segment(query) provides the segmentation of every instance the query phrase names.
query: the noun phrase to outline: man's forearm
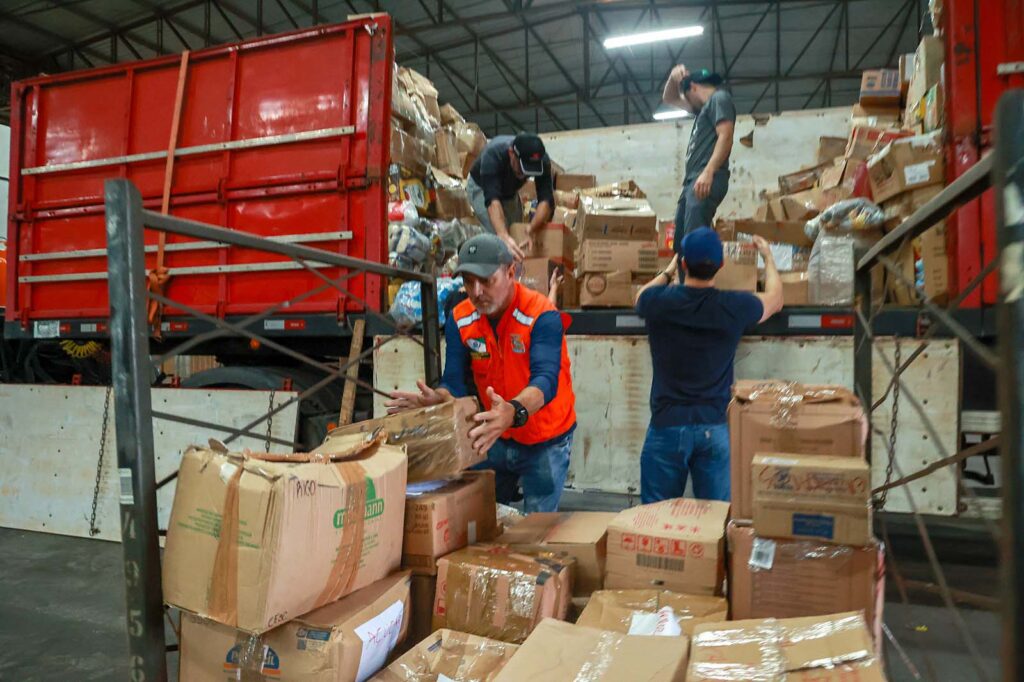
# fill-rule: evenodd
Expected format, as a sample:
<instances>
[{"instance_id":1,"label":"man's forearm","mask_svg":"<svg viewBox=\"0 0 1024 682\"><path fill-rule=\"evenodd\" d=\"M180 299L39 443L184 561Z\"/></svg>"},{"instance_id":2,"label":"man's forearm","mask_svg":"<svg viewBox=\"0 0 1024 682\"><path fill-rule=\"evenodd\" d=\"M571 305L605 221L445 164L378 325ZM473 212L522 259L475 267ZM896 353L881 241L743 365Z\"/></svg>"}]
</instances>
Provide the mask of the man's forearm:
<instances>
[{"instance_id":1,"label":"man's forearm","mask_svg":"<svg viewBox=\"0 0 1024 682\"><path fill-rule=\"evenodd\" d=\"M545 405L545 399L542 391L535 386L529 385L513 398L523 405L532 416L538 411Z\"/></svg>"},{"instance_id":2,"label":"man's forearm","mask_svg":"<svg viewBox=\"0 0 1024 682\"><path fill-rule=\"evenodd\" d=\"M501 202L496 199L490 202L487 208L489 217L496 234L500 237L504 237L508 235L508 229L503 208Z\"/></svg>"},{"instance_id":3,"label":"man's forearm","mask_svg":"<svg viewBox=\"0 0 1024 682\"><path fill-rule=\"evenodd\" d=\"M783 295L783 285L773 256L769 253L768 257L763 257L765 264L765 292L763 302L766 309L765 313L773 314L782 308L784 304Z\"/></svg>"},{"instance_id":4,"label":"man's forearm","mask_svg":"<svg viewBox=\"0 0 1024 682\"><path fill-rule=\"evenodd\" d=\"M538 203L533 219L531 220L529 229L531 233L541 229L550 219L553 213L551 205L548 201L543 201Z\"/></svg>"},{"instance_id":5,"label":"man's forearm","mask_svg":"<svg viewBox=\"0 0 1024 682\"><path fill-rule=\"evenodd\" d=\"M680 81L676 79L673 75L670 74L663 89L663 94L662 98L664 103L681 108L692 113L695 111L693 104L680 92Z\"/></svg>"}]
</instances>

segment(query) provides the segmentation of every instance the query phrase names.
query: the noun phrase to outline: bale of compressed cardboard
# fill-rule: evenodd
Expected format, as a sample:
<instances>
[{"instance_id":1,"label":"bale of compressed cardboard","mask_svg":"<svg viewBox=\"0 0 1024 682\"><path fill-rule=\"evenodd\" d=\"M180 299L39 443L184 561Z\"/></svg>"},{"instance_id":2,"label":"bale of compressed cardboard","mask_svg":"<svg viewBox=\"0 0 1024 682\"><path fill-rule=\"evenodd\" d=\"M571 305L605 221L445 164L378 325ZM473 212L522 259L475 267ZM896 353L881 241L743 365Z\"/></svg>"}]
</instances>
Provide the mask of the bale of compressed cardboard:
<instances>
[{"instance_id":1,"label":"bale of compressed cardboard","mask_svg":"<svg viewBox=\"0 0 1024 682\"><path fill-rule=\"evenodd\" d=\"M751 476L753 495L753 525L758 534L767 537L814 539L835 544L862 546L872 542L871 471L868 463L858 458L824 455L803 455L780 453L754 455Z\"/></svg>"},{"instance_id":2,"label":"bale of compressed cardboard","mask_svg":"<svg viewBox=\"0 0 1024 682\"><path fill-rule=\"evenodd\" d=\"M692 638L687 682L728 682L742 680L801 680L821 682L841 682L846 679L861 682L884 682L885 677L874 654L874 649L862 615L856 611L816 617L783 619L743 620L703 624L696 627Z\"/></svg>"},{"instance_id":3,"label":"bale of compressed cardboard","mask_svg":"<svg viewBox=\"0 0 1024 682\"><path fill-rule=\"evenodd\" d=\"M505 531L495 542L507 545L515 551L548 551L565 553L575 559L575 567L573 595L581 598L602 588L607 549L607 526L616 515L612 512L529 513L521 522Z\"/></svg>"},{"instance_id":4,"label":"bale of compressed cardboard","mask_svg":"<svg viewBox=\"0 0 1024 682\"><path fill-rule=\"evenodd\" d=\"M513 643L521 643L544 617L562 618L566 617L571 596L573 561L571 557L547 552L515 552L503 545L477 545L460 550L439 560L437 584L433 613L433 625L435 629L447 628Z\"/></svg>"},{"instance_id":5,"label":"bale of compressed cardboard","mask_svg":"<svg viewBox=\"0 0 1024 682\"><path fill-rule=\"evenodd\" d=\"M733 386L733 398L727 411L730 435L730 459L733 518L750 519L754 510L751 483L751 466L755 454L762 452L784 452L802 454L824 454L863 458L867 432L867 422L858 399L845 387L825 385L806 385L778 380L740 380Z\"/></svg>"},{"instance_id":6,"label":"bale of compressed cardboard","mask_svg":"<svg viewBox=\"0 0 1024 682\"><path fill-rule=\"evenodd\" d=\"M567 680L614 682L682 682L685 675L689 642L687 637L634 636L572 624L552 619L545 619L527 639L497 677L494 682L563 682Z\"/></svg>"},{"instance_id":7,"label":"bale of compressed cardboard","mask_svg":"<svg viewBox=\"0 0 1024 682\"><path fill-rule=\"evenodd\" d=\"M399 568L407 461L404 448L386 445L380 437L328 456L228 453L225 448L190 448L182 459L167 535L163 566L163 594L167 603L242 630L261 633L373 583Z\"/></svg>"},{"instance_id":8,"label":"bale of compressed cardboard","mask_svg":"<svg viewBox=\"0 0 1024 682\"><path fill-rule=\"evenodd\" d=\"M468 432L475 426L472 418L480 408L474 397L460 398L437 405L410 410L333 429L316 452L328 454L351 447L352 443L363 437L372 437L379 433L386 433L388 445L405 446L408 453L408 482L428 481L456 475L485 459L487 454L475 452Z\"/></svg>"},{"instance_id":9,"label":"bale of compressed cardboard","mask_svg":"<svg viewBox=\"0 0 1024 682\"><path fill-rule=\"evenodd\" d=\"M382 668L390 654L405 637L410 617L410 589L408 572L401 572L378 581L339 600L292 620L261 635L250 634L187 612L182 613L180 648L180 679L192 682L220 682L226 679L285 679L296 682L353 682L364 680Z\"/></svg>"},{"instance_id":10,"label":"bale of compressed cardboard","mask_svg":"<svg viewBox=\"0 0 1024 682\"><path fill-rule=\"evenodd\" d=\"M724 576L725 544L725 527L731 505L726 502L679 498L638 506L620 512L608 525L608 551L604 585L607 589L659 587L679 592L703 595L721 595Z\"/></svg>"},{"instance_id":11,"label":"bale of compressed cardboard","mask_svg":"<svg viewBox=\"0 0 1024 682\"><path fill-rule=\"evenodd\" d=\"M760 537L747 523L731 522L729 528L730 572L729 595L732 619L775 617L816 616L843 611L862 611L876 642L880 642L884 594L884 547L875 539L863 547L841 546L805 540L789 540Z\"/></svg>"},{"instance_id":12,"label":"bale of compressed cardboard","mask_svg":"<svg viewBox=\"0 0 1024 682\"><path fill-rule=\"evenodd\" d=\"M436 562L441 556L470 545L493 540L497 534L495 486L494 471L473 471L463 473L459 478L410 484L407 488L406 497L402 566L419 574L436 575Z\"/></svg>"},{"instance_id":13,"label":"bale of compressed cardboard","mask_svg":"<svg viewBox=\"0 0 1024 682\"><path fill-rule=\"evenodd\" d=\"M689 636L699 623L724 621L728 616L728 602L724 597L686 594L666 590L648 589L632 590L601 590L593 593L576 623L580 625L629 634L635 634L643 618L665 613L664 608L678 624L683 633Z\"/></svg>"},{"instance_id":14,"label":"bale of compressed cardboard","mask_svg":"<svg viewBox=\"0 0 1024 682\"><path fill-rule=\"evenodd\" d=\"M370 682L428 682L450 680L454 682L491 682L519 649L518 645L442 628L430 635L371 679Z\"/></svg>"}]
</instances>

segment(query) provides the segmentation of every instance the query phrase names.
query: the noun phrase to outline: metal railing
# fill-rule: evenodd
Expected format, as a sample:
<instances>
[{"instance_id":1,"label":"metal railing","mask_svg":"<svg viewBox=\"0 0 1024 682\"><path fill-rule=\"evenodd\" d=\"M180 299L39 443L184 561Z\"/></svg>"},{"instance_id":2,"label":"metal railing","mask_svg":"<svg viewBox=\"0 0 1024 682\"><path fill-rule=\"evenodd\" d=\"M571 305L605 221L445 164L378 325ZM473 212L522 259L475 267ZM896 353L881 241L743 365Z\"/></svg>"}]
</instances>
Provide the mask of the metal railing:
<instances>
[{"instance_id":1,"label":"metal railing","mask_svg":"<svg viewBox=\"0 0 1024 682\"><path fill-rule=\"evenodd\" d=\"M862 403L873 411L892 398L894 412L899 408L903 374L926 349L930 338L938 329L945 329L997 376L1002 424L1001 435L953 454L943 451L937 430L920 403L911 396L905 401L917 413L941 458L917 471L902 471L895 457L896 428L888 435L886 482L873 491L882 509L887 493L947 466L958 480L957 468L963 460L999 448L1003 467L1003 527L1000 533L990 521L988 530L1002 549L1003 599L1003 675L1006 680L1022 679L1024 648L1024 538L1020 529L1024 516L1024 469L1021 465L1023 409L1021 392L1024 380L1024 206L1024 91L1009 91L999 102L994 149L865 253L856 264L855 285L854 369L855 389ZM879 263L904 286L915 288L915 284L890 257L965 203L978 197L990 187L996 190L998 253L962 290L946 309L919 291L924 306L935 319L906 360L877 355L892 377L881 398L874 401L872 371L874 343L873 323L881 308L872 305L871 269ZM961 594L954 596L934 548L924 516L920 514L909 490L907 498L938 592L981 680L989 679L976 639L956 606L955 600L971 602ZM961 303L998 268L1001 285L998 314L998 342L996 351L983 343L953 317ZM901 582L899 569L891 552L887 557L893 575ZM897 651L903 651L888 627L884 632ZM880 522L884 538L888 535L884 515ZM974 495L971 486L961 487L968 496ZM887 435L872 426L875 435ZM872 456L869 437L868 456ZM898 585L905 600L903 585Z\"/></svg>"},{"instance_id":2,"label":"metal railing","mask_svg":"<svg viewBox=\"0 0 1024 682\"><path fill-rule=\"evenodd\" d=\"M162 598L156 490L174 479L175 474L156 481L153 418L171 420L215 431L226 445L243 436L290 448L298 448L298 443L271 435L270 428L274 415L339 380L352 381L373 392L382 393L347 371L386 343L409 335L423 346L426 381L434 386L440 378L440 332L436 282L430 274L408 271L293 243L262 238L255 235L144 210L138 189L128 179L107 180L105 197L108 250L112 382L115 404L120 511L124 565L131 679L137 682L167 679L166 652L178 647L165 645L165 610ZM221 424L152 410L151 384L155 368L163 362L215 338L239 335L324 374L324 378L277 405L272 402L265 414L245 425ZM199 240L286 256L321 282L318 286L287 301L281 301L234 324L148 289L144 232L147 228ZM332 288L363 304L365 313L396 332L349 359L335 364L310 357L253 330L252 326L298 302ZM411 327L397 325L344 285L350 278L360 274L417 281L421 284L422 340L416 338ZM211 322L216 328L189 339L157 357L150 356L151 329L146 316L150 300ZM347 271L333 279L321 270L326 266ZM266 435L253 430L266 423ZM178 630L168 614L171 629Z\"/></svg>"}]
</instances>

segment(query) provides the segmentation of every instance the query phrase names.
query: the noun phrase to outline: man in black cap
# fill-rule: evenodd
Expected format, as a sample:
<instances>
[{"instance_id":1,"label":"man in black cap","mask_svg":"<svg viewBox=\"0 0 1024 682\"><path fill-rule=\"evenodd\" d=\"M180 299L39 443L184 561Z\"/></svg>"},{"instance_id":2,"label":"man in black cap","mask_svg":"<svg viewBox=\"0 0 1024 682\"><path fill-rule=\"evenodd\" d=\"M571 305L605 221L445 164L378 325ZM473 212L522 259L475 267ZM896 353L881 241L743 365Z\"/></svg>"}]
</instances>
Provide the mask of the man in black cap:
<instances>
[{"instance_id":1,"label":"man in black cap","mask_svg":"<svg viewBox=\"0 0 1024 682\"><path fill-rule=\"evenodd\" d=\"M495 235L485 234L471 238L460 248L457 274L462 274L468 298L455 306L445 325L446 359L440 386L434 389L418 381L419 392L394 392L387 406L390 412L427 406L470 394L478 395L484 410L473 417L477 424L469 433L476 451L487 453L487 460L477 467L496 471L497 501L508 504L517 498L517 486L522 485L525 512L556 511L567 475L572 438L576 423L575 402L561 314L547 297L516 281L514 258L504 242Z\"/></svg>"},{"instance_id":2,"label":"man in black cap","mask_svg":"<svg viewBox=\"0 0 1024 682\"><path fill-rule=\"evenodd\" d=\"M467 184L468 195L476 217L488 231L495 234L505 242L516 260L522 260L524 252L507 231L509 224L523 221L522 205L517 192L530 177L534 177L538 204L534 217L530 224L530 235L543 226L553 214L554 198L551 166L542 141L535 135L521 133L515 136L505 135L492 138L472 166Z\"/></svg>"},{"instance_id":3,"label":"man in black cap","mask_svg":"<svg viewBox=\"0 0 1024 682\"><path fill-rule=\"evenodd\" d=\"M692 73L682 64L672 69L663 91L663 102L695 114L687 151L683 188L678 200L675 221L674 251L679 254L682 236L700 227L713 225L714 214L727 193L729 178L728 158L732 149L736 115L735 107L729 93L718 87L723 83L720 75L705 69Z\"/></svg>"}]
</instances>

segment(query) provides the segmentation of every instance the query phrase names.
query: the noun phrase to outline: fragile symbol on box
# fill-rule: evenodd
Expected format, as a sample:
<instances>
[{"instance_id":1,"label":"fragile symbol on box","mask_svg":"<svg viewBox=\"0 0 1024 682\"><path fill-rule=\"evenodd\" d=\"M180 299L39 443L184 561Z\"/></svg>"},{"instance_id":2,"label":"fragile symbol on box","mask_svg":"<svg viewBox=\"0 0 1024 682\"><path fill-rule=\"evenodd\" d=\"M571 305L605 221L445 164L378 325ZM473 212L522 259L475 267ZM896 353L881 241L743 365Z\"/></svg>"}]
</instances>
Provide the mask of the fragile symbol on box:
<instances>
[{"instance_id":1,"label":"fragile symbol on box","mask_svg":"<svg viewBox=\"0 0 1024 682\"><path fill-rule=\"evenodd\" d=\"M622 535L621 544L622 549L629 551L634 551L636 548L636 535L631 533L627 533Z\"/></svg>"},{"instance_id":2,"label":"fragile symbol on box","mask_svg":"<svg viewBox=\"0 0 1024 682\"><path fill-rule=\"evenodd\" d=\"M665 538L659 538L654 538L654 553L659 555L663 555L668 554L668 540Z\"/></svg>"},{"instance_id":3,"label":"fragile symbol on box","mask_svg":"<svg viewBox=\"0 0 1024 682\"><path fill-rule=\"evenodd\" d=\"M695 542L690 544L689 549L689 555L694 558L698 559L703 558L704 552L704 547L700 544Z\"/></svg>"},{"instance_id":4,"label":"fragile symbol on box","mask_svg":"<svg viewBox=\"0 0 1024 682\"><path fill-rule=\"evenodd\" d=\"M675 556L686 557L686 541L677 539L672 541L672 554Z\"/></svg>"}]
</instances>

